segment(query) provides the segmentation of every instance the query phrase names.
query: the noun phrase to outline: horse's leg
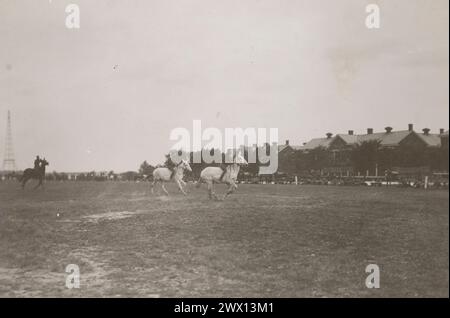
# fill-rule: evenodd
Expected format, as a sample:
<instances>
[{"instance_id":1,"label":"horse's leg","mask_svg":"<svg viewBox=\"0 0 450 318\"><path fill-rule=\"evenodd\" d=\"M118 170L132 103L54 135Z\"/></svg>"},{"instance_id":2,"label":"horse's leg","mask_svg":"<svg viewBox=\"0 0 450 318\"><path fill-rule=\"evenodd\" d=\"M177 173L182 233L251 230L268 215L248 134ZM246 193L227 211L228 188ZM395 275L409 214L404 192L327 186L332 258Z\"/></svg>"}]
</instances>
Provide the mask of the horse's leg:
<instances>
[{"instance_id":1,"label":"horse's leg","mask_svg":"<svg viewBox=\"0 0 450 318\"><path fill-rule=\"evenodd\" d=\"M165 187L164 186L164 182L165 181L161 180L161 186L164 192L168 197L169 195L169 194Z\"/></svg>"},{"instance_id":2,"label":"horse's leg","mask_svg":"<svg viewBox=\"0 0 450 318\"><path fill-rule=\"evenodd\" d=\"M183 189L181 184L182 180L176 180L176 182L180 191L184 194L182 195L187 195L185 191Z\"/></svg>"},{"instance_id":3,"label":"horse's leg","mask_svg":"<svg viewBox=\"0 0 450 318\"><path fill-rule=\"evenodd\" d=\"M154 188L158 180L155 178L152 183L151 188L151 194L154 194Z\"/></svg>"},{"instance_id":4,"label":"horse's leg","mask_svg":"<svg viewBox=\"0 0 450 318\"><path fill-rule=\"evenodd\" d=\"M214 190L214 180L212 180L211 183L211 193L210 198L212 194L212 198L213 196L215 200L220 200L216 194Z\"/></svg>"},{"instance_id":5,"label":"horse's leg","mask_svg":"<svg viewBox=\"0 0 450 318\"><path fill-rule=\"evenodd\" d=\"M39 182L38 183L35 187L34 189L36 189L42 185L42 178L39 178Z\"/></svg>"},{"instance_id":6,"label":"horse's leg","mask_svg":"<svg viewBox=\"0 0 450 318\"><path fill-rule=\"evenodd\" d=\"M39 180L39 183L33 188L36 189L42 186L42 180Z\"/></svg>"},{"instance_id":7,"label":"horse's leg","mask_svg":"<svg viewBox=\"0 0 450 318\"><path fill-rule=\"evenodd\" d=\"M235 181L231 181L229 185L229 187L226 193L223 198L224 199L229 195L233 193L236 188L237 190L237 187L235 183L233 182Z\"/></svg>"},{"instance_id":8,"label":"horse's leg","mask_svg":"<svg viewBox=\"0 0 450 318\"><path fill-rule=\"evenodd\" d=\"M41 188L45 189L43 188L45 188L44 183L45 185L45 176L43 176L40 180L39 184Z\"/></svg>"},{"instance_id":9,"label":"horse's leg","mask_svg":"<svg viewBox=\"0 0 450 318\"><path fill-rule=\"evenodd\" d=\"M235 188L234 189L233 185L230 184L230 185L226 193L223 198L223 200L229 195L233 193Z\"/></svg>"},{"instance_id":10,"label":"horse's leg","mask_svg":"<svg viewBox=\"0 0 450 318\"><path fill-rule=\"evenodd\" d=\"M209 182L207 182L208 195L209 199L212 199L212 182L207 181Z\"/></svg>"},{"instance_id":11,"label":"horse's leg","mask_svg":"<svg viewBox=\"0 0 450 318\"><path fill-rule=\"evenodd\" d=\"M200 188L201 184L203 180L202 181L202 177L199 177L198 181L197 181L195 186L196 188Z\"/></svg>"}]
</instances>

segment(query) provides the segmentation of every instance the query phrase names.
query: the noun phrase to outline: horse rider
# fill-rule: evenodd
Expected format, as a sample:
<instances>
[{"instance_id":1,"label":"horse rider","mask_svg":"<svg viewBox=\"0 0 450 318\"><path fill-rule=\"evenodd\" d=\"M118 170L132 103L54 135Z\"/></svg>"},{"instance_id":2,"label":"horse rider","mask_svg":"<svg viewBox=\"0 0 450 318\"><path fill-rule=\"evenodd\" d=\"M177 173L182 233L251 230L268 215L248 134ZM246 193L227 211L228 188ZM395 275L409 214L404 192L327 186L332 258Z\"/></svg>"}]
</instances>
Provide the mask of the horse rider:
<instances>
[{"instance_id":1,"label":"horse rider","mask_svg":"<svg viewBox=\"0 0 450 318\"><path fill-rule=\"evenodd\" d=\"M176 164L173 162L170 156L169 155L166 162L166 166L171 172L170 178L171 180L173 176L174 176Z\"/></svg>"},{"instance_id":2,"label":"horse rider","mask_svg":"<svg viewBox=\"0 0 450 318\"><path fill-rule=\"evenodd\" d=\"M39 171L40 167L41 167L41 163L42 161L38 155L37 155L35 160L34 161L34 169L36 172Z\"/></svg>"}]
</instances>

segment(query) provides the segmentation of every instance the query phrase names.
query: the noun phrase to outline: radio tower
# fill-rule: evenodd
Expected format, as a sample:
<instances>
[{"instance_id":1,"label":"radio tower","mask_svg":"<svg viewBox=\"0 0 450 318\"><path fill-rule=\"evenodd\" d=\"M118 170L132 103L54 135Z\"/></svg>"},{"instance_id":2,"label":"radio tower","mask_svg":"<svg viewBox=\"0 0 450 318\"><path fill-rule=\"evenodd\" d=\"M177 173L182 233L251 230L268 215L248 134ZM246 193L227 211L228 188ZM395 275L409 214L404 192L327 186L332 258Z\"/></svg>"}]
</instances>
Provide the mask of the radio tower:
<instances>
[{"instance_id":1,"label":"radio tower","mask_svg":"<svg viewBox=\"0 0 450 318\"><path fill-rule=\"evenodd\" d=\"M8 109L7 118L7 129L6 134L5 153L3 163L3 170L6 171L15 171L16 169L13 147L11 128L11 121L10 112Z\"/></svg>"}]
</instances>

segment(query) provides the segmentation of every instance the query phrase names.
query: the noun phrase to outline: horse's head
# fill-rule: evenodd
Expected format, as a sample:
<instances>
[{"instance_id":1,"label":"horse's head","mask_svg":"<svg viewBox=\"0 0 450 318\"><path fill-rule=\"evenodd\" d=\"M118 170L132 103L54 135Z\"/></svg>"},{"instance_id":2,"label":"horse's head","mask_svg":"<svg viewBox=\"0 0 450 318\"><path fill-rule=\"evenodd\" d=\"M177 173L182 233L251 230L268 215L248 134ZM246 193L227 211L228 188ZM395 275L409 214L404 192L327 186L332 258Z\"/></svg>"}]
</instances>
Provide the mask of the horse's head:
<instances>
[{"instance_id":1,"label":"horse's head","mask_svg":"<svg viewBox=\"0 0 450 318\"><path fill-rule=\"evenodd\" d=\"M182 159L179 165L179 166L185 170L187 170L191 172L192 172L192 171L191 167L189 163L186 159Z\"/></svg>"},{"instance_id":2,"label":"horse's head","mask_svg":"<svg viewBox=\"0 0 450 318\"><path fill-rule=\"evenodd\" d=\"M50 164L49 163L49 162L45 160L47 159L43 158L41 161L41 166L44 167Z\"/></svg>"},{"instance_id":3,"label":"horse's head","mask_svg":"<svg viewBox=\"0 0 450 318\"><path fill-rule=\"evenodd\" d=\"M238 152L235 156L233 161L235 161L233 162L239 165L247 166L248 164L248 163L242 155L241 152Z\"/></svg>"}]
</instances>

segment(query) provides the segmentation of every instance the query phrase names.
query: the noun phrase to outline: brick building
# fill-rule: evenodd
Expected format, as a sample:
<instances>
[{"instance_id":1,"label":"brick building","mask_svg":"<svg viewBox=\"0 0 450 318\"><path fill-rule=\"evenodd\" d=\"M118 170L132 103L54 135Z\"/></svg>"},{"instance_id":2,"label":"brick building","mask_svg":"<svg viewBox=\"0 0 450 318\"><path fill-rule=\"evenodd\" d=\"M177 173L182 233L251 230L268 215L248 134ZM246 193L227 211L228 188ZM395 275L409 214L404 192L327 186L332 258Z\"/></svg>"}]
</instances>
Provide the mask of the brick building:
<instances>
[{"instance_id":1,"label":"brick building","mask_svg":"<svg viewBox=\"0 0 450 318\"><path fill-rule=\"evenodd\" d=\"M279 146L279 173L284 174L295 174L312 167L320 170L322 174L343 175L358 175L363 174L382 175L386 169L394 169L398 167L417 167L421 169L436 170L442 170L444 166L448 172L448 155L443 160L442 149L446 147L448 153L448 133L442 129L437 133L432 133L430 129L425 128L420 132L415 131L413 125L409 124L407 129L395 131L392 127L386 127L384 132L374 132L373 128L368 128L365 134L356 134L351 129L345 134L337 134L327 133L325 137L312 139L301 146L291 146L287 140L285 145ZM356 156L359 152L364 153L365 157L361 158L362 164L358 166ZM316 165L312 164L316 161L321 161Z\"/></svg>"}]
</instances>

